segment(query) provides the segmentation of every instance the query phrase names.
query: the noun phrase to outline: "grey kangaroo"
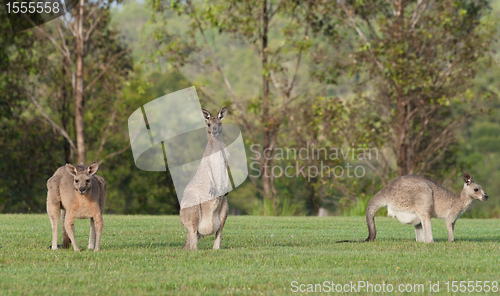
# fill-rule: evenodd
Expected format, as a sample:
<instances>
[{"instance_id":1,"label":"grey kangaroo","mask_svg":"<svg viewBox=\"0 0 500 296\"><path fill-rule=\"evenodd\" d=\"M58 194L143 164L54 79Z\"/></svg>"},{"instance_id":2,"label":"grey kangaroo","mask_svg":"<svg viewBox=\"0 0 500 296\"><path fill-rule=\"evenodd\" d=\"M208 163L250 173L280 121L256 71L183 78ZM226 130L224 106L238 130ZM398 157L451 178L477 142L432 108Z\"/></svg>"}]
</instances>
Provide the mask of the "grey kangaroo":
<instances>
[{"instance_id":1,"label":"grey kangaroo","mask_svg":"<svg viewBox=\"0 0 500 296\"><path fill-rule=\"evenodd\" d=\"M181 203L180 220L186 229L186 241L183 249L196 249L198 241L202 237L215 234L215 238L213 249L219 249L221 245L222 235L222 231L227 217L228 209L228 203L226 197L229 187L229 179L227 169L227 160L228 154L225 150L225 145L222 140L222 126L221 122L226 116L228 112L227 108L223 107L219 112L215 118L209 111L202 109L202 113L207 125L207 130L208 142L204 152L203 157L195 175L184 191Z\"/></svg>"},{"instance_id":2,"label":"grey kangaroo","mask_svg":"<svg viewBox=\"0 0 500 296\"><path fill-rule=\"evenodd\" d=\"M376 236L376 230L374 217L376 212L383 206L387 206L388 215L397 218L401 223L409 225L414 225L415 229L416 241L429 243L433 242L431 226L431 218L435 217L445 219L447 229L449 234L448 241L454 242L454 229L455 223L459 216L465 212L474 200L486 201L489 197L483 190L481 186L475 183L473 177L468 173L464 173L463 177L464 183L463 189L459 195L454 194L432 180L419 176L411 175L403 176L396 178L376 194L369 202L366 212L366 219L369 232L369 235L366 241L374 241Z\"/></svg>"},{"instance_id":3,"label":"grey kangaroo","mask_svg":"<svg viewBox=\"0 0 500 296\"><path fill-rule=\"evenodd\" d=\"M89 166L68 164L59 168L47 182L48 193L47 194L47 210L52 226L52 243L51 248L55 251L58 247L57 243L58 233L58 221L61 213L62 217L63 243L62 248L69 248L71 242L75 251L80 251L76 243L74 233L74 224L75 218L90 218L90 233L88 249L96 251L100 251L100 244L103 227L103 222L102 215L106 198L106 183L104 179L96 174L99 166L96 162Z\"/></svg>"}]
</instances>

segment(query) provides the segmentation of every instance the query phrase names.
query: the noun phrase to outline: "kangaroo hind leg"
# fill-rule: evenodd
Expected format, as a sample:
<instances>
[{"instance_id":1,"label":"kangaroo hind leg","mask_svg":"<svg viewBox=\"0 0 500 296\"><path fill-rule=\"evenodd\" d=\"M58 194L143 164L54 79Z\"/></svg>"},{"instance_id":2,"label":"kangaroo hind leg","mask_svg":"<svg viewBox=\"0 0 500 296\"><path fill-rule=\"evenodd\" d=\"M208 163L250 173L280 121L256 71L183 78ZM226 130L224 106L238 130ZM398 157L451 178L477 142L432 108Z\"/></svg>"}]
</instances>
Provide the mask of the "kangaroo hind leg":
<instances>
[{"instance_id":1,"label":"kangaroo hind leg","mask_svg":"<svg viewBox=\"0 0 500 296\"><path fill-rule=\"evenodd\" d=\"M186 241L183 247L185 249L193 250L197 248L198 238L199 240L198 231L198 226L200 217L199 216L199 210L197 205L192 207L186 208L180 210L180 221L184 226L186 230Z\"/></svg>"},{"instance_id":2,"label":"kangaroo hind leg","mask_svg":"<svg viewBox=\"0 0 500 296\"><path fill-rule=\"evenodd\" d=\"M216 233L214 242L213 249L220 249L221 245L222 235L222 231L224 227L226 218L227 218L228 208L228 203L226 197L222 197L223 201L222 200L221 210L219 216L220 222L220 226Z\"/></svg>"},{"instance_id":3,"label":"kangaroo hind leg","mask_svg":"<svg viewBox=\"0 0 500 296\"><path fill-rule=\"evenodd\" d=\"M422 225L422 223L419 224L414 226L415 228L416 241L419 242L424 242L424 233Z\"/></svg>"},{"instance_id":4,"label":"kangaroo hind leg","mask_svg":"<svg viewBox=\"0 0 500 296\"><path fill-rule=\"evenodd\" d=\"M55 251L58 247L57 243L58 237L58 231L60 212L60 205L59 203L55 204L49 204L48 202L47 207L47 213L48 213L52 228L52 240L51 249Z\"/></svg>"}]
</instances>

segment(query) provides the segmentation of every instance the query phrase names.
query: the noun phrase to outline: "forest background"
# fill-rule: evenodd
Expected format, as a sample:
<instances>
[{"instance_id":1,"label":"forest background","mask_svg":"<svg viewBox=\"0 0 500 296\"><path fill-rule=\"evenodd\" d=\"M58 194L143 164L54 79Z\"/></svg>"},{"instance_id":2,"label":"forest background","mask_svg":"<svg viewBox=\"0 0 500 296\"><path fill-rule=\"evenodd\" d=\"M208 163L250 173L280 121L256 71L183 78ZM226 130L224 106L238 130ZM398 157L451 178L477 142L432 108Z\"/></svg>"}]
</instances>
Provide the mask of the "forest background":
<instances>
[{"instance_id":1,"label":"forest background","mask_svg":"<svg viewBox=\"0 0 500 296\"><path fill-rule=\"evenodd\" d=\"M464 216L482 218L500 218L500 175L498 158L500 154L500 85L495 78L500 77L499 33L500 1L405 0L301 1L284 0L186 1L81 0L68 14L45 24L19 33L11 33L4 8L0 13L0 106L0 213L44 213L47 179L64 163L100 163L99 174L107 180L108 193L105 212L121 214L178 214L179 204L169 173L140 171L134 164L126 122L131 113L146 103L169 93L195 85L202 105L213 113L225 105L230 109L226 123L237 124L243 131L250 176L247 181L228 195L231 214L280 215L363 215L369 199L396 176L417 173L433 179L457 193L463 185L460 173L468 170L492 198L485 203L476 202ZM308 148L309 158L292 152ZM322 157L311 157L313 151Z\"/></svg>"}]
</instances>

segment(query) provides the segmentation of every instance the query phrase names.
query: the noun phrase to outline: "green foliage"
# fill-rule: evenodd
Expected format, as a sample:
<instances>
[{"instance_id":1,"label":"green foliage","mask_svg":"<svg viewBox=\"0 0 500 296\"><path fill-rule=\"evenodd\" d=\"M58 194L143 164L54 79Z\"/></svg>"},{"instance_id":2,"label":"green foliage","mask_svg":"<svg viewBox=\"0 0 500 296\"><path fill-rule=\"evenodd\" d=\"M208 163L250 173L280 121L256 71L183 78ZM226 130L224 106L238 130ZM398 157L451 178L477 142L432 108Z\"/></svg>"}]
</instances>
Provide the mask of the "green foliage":
<instances>
[{"instance_id":1,"label":"green foliage","mask_svg":"<svg viewBox=\"0 0 500 296\"><path fill-rule=\"evenodd\" d=\"M355 204L350 207L344 207L343 211L343 215L346 216L362 216L364 217L366 213L366 209L370 200L372 196L360 195L357 199Z\"/></svg>"},{"instance_id":2,"label":"green foliage","mask_svg":"<svg viewBox=\"0 0 500 296\"><path fill-rule=\"evenodd\" d=\"M356 200L355 202L350 202L350 205L346 204L344 204L343 209L343 216L360 216L365 217L366 215L366 211L369 202L372 197L373 196L368 196L364 194L361 194ZM375 214L378 216L387 216L387 212L386 208L382 208Z\"/></svg>"},{"instance_id":3,"label":"green foliage","mask_svg":"<svg viewBox=\"0 0 500 296\"><path fill-rule=\"evenodd\" d=\"M46 124L41 123L30 111L27 98L32 88L29 77L31 73L38 72L45 67L47 62L38 49L40 43L30 31L13 34L10 30L8 22L4 20L0 25L0 91L2 95L0 99L0 212L41 212L45 207L45 196L40 193L46 191L46 182L51 170L50 165L60 157L63 145L63 141L54 135L51 128ZM0 12L0 18L7 19L3 8ZM43 153L47 151L54 151L54 153ZM48 176L45 178L39 176Z\"/></svg>"},{"instance_id":4,"label":"green foliage","mask_svg":"<svg viewBox=\"0 0 500 296\"><path fill-rule=\"evenodd\" d=\"M273 205L272 200L265 198L264 199L256 201L253 207L250 212L250 215L259 216L289 216L302 215L301 209L301 205L292 202L290 198L280 198L276 200L276 205Z\"/></svg>"},{"instance_id":5,"label":"green foliage","mask_svg":"<svg viewBox=\"0 0 500 296\"><path fill-rule=\"evenodd\" d=\"M358 40L359 49L354 55L354 67L361 72L368 70L377 105L385 106L379 114L393 132L388 135L387 143L394 151L399 174L425 174L431 176L437 176L451 173L453 169L441 170L447 165L452 166L457 163L456 152L457 135L466 120L476 113L475 107L478 94L473 87L473 78L485 67L489 49L492 42L491 36L496 34L494 23L490 16L487 1L455 1L449 0L433 4L433 9L422 9L421 4L409 3L397 8L375 1L348 1L350 5L342 11L343 15L355 32L366 32ZM393 9L398 9L397 13L386 14ZM361 85L362 89L366 89L366 85ZM440 165L443 160L446 165Z\"/></svg>"},{"instance_id":6,"label":"green foliage","mask_svg":"<svg viewBox=\"0 0 500 296\"><path fill-rule=\"evenodd\" d=\"M277 134L275 148L301 148L311 144L324 148L377 148L381 157L368 163L359 160L287 159L273 161L275 166L315 166L360 165L366 170L366 176L359 178L303 175L290 178L282 177L273 179L277 194L276 207L249 181L228 196L231 211L235 214L286 215L316 215L320 206L334 214L362 215L369 199L397 174L398 97L409 102L407 144L414 146L408 155L414 157L414 173L423 174L458 192L461 186L460 172L467 169L492 197L500 195L499 139L500 125L498 114L500 91L496 84L500 75L496 39L500 1L491 1L491 11L485 1L441 1L426 9L412 30L413 14L417 8L417 2L405 2L402 39L396 19L387 1L344 1L345 6L366 38L366 42L349 26L350 20L342 5L321 1L268 1L270 8L276 9L268 40L268 63L262 68L259 35L261 1L193 1L193 11L186 1L151 1L147 3L128 0L104 12L102 21L94 33L85 60L86 82L97 76L112 56L122 51L127 50L93 86L86 90L85 117L88 162L104 158L99 172L108 182L108 199L105 211L109 213L134 214L175 214L178 210L178 202L169 173L144 172L136 168L130 150L113 157L105 157L128 146L127 118L130 114L145 103L171 92L195 85L204 107L230 106L229 121L244 127L243 118L250 124L243 134L246 146L263 142L263 130L274 129ZM69 144L43 118L30 101L30 94L35 94L45 112L74 139L72 88L61 57L50 43L33 30L11 34L5 21L0 27L0 90L4 95L0 100L0 212L41 212L45 210L46 181L58 167L72 160ZM464 215L468 217L500 217L500 202L493 198L485 203L476 203ZM272 80L270 92L270 118L263 120L262 75ZM299 51L303 52L290 102L282 110L286 87L292 80ZM230 81L235 95L230 95L215 66L216 61ZM200 21L214 56L208 52L194 16ZM59 37L53 21L42 27ZM441 138L434 137L447 129L451 130ZM6 18L4 10L0 10L0 17ZM261 179L254 178L259 188ZM108 121L113 113L116 120ZM71 41L70 33L64 36Z\"/></svg>"},{"instance_id":7,"label":"green foliage","mask_svg":"<svg viewBox=\"0 0 500 296\"><path fill-rule=\"evenodd\" d=\"M497 181L500 176L500 164L499 166L500 151L498 146L491 143L497 143L497 136L496 132L500 130L500 122L496 114L485 114L465 127L460 143L460 149L457 153L462 171L470 171L477 183L482 185L483 189L491 196L500 196L500 185ZM496 218L500 217L500 200L493 198L483 203L476 202L464 215L466 217L484 217L482 218L492 217ZM461 189L458 181L455 187L457 192ZM498 107L498 96L493 105ZM460 180L458 175L454 180Z\"/></svg>"},{"instance_id":8,"label":"green foliage","mask_svg":"<svg viewBox=\"0 0 500 296\"><path fill-rule=\"evenodd\" d=\"M149 172L138 169L135 165L131 150L127 150L126 152L110 159L103 164L102 175L112 186L108 186L108 199L106 207L106 212L125 214L177 214L179 209L179 203L169 172ZM126 122L130 113L150 101L177 90L189 87L190 83L178 72L174 71L164 75L154 68L146 71L139 63L127 82L122 92L124 98L123 117L124 122L120 128L121 133L117 139L122 147L127 145L128 137Z\"/></svg>"}]
</instances>

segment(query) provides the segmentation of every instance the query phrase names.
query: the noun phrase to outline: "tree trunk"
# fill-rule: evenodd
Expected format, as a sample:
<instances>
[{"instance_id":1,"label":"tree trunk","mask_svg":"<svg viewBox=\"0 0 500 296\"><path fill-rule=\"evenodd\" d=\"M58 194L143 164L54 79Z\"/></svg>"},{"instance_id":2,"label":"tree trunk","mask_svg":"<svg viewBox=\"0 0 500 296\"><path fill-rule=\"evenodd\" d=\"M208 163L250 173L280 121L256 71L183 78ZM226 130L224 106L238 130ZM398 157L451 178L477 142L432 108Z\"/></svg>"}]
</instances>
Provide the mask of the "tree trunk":
<instances>
[{"instance_id":1,"label":"tree trunk","mask_svg":"<svg viewBox=\"0 0 500 296\"><path fill-rule=\"evenodd\" d=\"M67 89L65 83L61 83L61 94L60 98L61 102L61 112L60 110L61 118L61 127L66 131L68 131L69 121L69 107L68 94ZM64 150L65 160L66 163L71 163L73 162L72 158L72 154L71 147L68 141L64 141L64 147L63 145ZM63 57L62 61L63 65L62 70L62 77L66 77L67 74L66 69L69 65L68 66L68 61L66 57Z\"/></svg>"},{"instance_id":2,"label":"tree trunk","mask_svg":"<svg viewBox=\"0 0 500 296\"><path fill-rule=\"evenodd\" d=\"M397 147L397 158L398 176L408 175L408 146L406 142L407 132L407 124L406 119L407 115L406 109L407 109L404 97L397 97L397 127L398 132Z\"/></svg>"},{"instance_id":3,"label":"tree trunk","mask_svg":"<svg viewBox=\"0 0 500 296\"><path fill-rule=\"evenodd\" d=\"M76 77L75 100L75 123L77 154L77 164L85 164L85 146L84 123L83 115L84 113L84 65L83 61L84 57L84 40L83 29L84 7L84 0L80 0L76 33L77 31L76 42Z\"/></svg>"},{"instance_id":4,"label":"tree trunk","mask_svg":"<svg viewBox=\"0 0 500 296\"><path fill-rule=\"evenodd\" d=\"M267 9L267 0L262 0L262 36L261 61L263 70L262 79L263 86L262 103L263 112L261 121L263 125L263 158L261 161L261 173L265 198L272 199L274 208L276 201L272 188L273 179L271 174L273 169L269 166L273 163L271 160L273 153L270 149L272 138L272 128L269 113L270 102L269 93L268 64L268 33L269 17Z\"/></svg>"},{"instance_id":5,"label":"tree trunk","mask_svg":"<svg viewBox=\"0 0 500 296\"><path fill-rule=\"evenodd\" d=\"M308 183L309 195L307 201L308 207L310 211L311 216L317 216L319 212L320 205L318 196L317 195L316 184L317 180L318 179L314 178L315 179Z\"/></svg>"},{"instance_id":6,"label":"tree trunk","mask_svg":"<svg viewBox=\"0 0 500 296\"><path fill-rule=\"evenodd\" d=\"M397 133L398 131L397 140L397 159L398 175L400 176L409 174L408 167L408 153L407 134L408 130L407 113L408 104L401 86L398 82L395 82L397 94L396 102L397 108ZM397 18L395 24L395 38L402 40L404 37L405 24L404 23L404 9L402 0L397 0ZM401 73L405 70L401 68L404 65L399 65L396 69L397 72ZM400 60L405 60L404 53L400 53Z\"/></svg>"}]
</instances>

